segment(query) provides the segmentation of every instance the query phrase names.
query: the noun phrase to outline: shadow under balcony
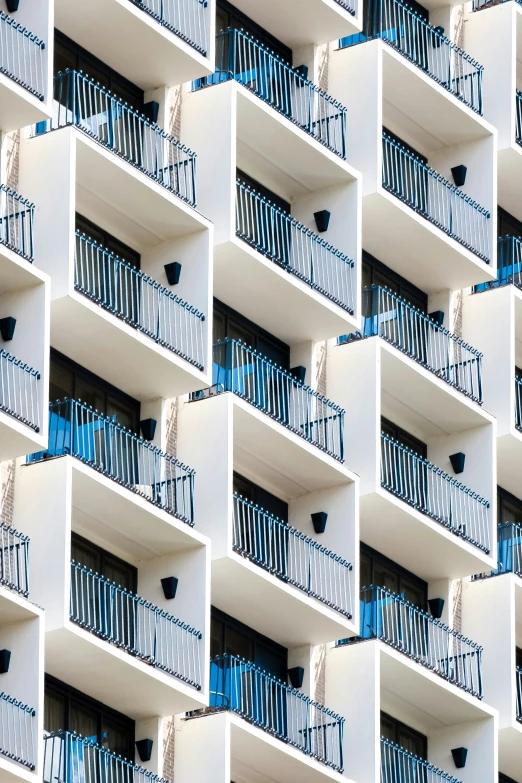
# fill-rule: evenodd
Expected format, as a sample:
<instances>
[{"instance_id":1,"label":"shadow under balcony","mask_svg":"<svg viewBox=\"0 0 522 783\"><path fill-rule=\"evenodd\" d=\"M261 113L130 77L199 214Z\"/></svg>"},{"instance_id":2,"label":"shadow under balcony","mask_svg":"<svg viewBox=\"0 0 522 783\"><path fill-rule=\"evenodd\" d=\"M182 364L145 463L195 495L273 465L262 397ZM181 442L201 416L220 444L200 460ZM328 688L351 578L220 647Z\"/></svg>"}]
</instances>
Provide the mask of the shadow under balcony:
<instances>
[{"instance_id":1,"label":"shadow under balcony","mask_svg":"<svg viewBox=\"0 0 522 783\"><path fill-rule=\"evenodd\" d=\"M391 742L381 736L380 748L381 766L380 783L409 783L409 781L428 781L432 783L460 783L458 779L439 769L423 759L411 753L404 748Z\"/></svg>"},{"instance_id":2,"label":"shadow under balcony","mask_svg":"<svg viewBox=\"0 0 522 783\"><path fill-rule=\"evenodd\" d=\"M2 756L32 771L36 770L37 760L36 711L32 708L3 692L0 695L0 777L5 781L16 780L15 769L5 769L2 764Z\"/></svg>"}]
</instances>

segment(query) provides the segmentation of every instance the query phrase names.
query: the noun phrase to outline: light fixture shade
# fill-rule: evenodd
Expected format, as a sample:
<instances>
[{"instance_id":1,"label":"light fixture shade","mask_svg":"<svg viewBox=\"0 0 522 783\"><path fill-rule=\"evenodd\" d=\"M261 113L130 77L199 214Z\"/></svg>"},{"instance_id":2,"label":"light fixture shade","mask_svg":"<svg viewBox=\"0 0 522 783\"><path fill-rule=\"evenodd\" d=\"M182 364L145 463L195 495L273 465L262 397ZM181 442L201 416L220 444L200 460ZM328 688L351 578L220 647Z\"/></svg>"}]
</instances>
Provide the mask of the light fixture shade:
<instances>
[{"instance_id":1,"label":"light fixture shade","mask_svg":"<svg viewBox=\"0 0 522 783\"><path fill-rule=\"evenodd\" d=\"M442 615L445 603L444 599L440 598L434 598L428 600L428 604L432 617L436 619L440 619Z\"/></svg>"},{"instance_id":2,"label":"light fixture shade","mask_svg":"<svg viewBox=\"0 0 522 783\"><path fill-rule=\"evenodd\" d=\"M455 766L458 769L464 768L466 764L468 749L464 747L460 747L451 750L451 752Z\"/></svg>"},{"instance_id":3,"label":"light fixture shade","mask_svg":"<svg viewBox=\"0 0 522 783\"><path fill-rule=\"evenodd\" d=\"M140 421L140 430L144 439L148 441L152 441L154 439L157 423L156 419L150 418L145 420Z\"/></svg>"},{"instance_id":4,"label":"light fixture shade","mask_svg":"<svg viewBox=\"0 0 522 783\"><path fill-rule=\"evenodd\" d=\"M173 576L161 578L161 583L164 595L167 600L170 600L175 598L177 590L179 579Z\"/></svg>"},{"instance_id":5,"label":"light fixture shade","mask_svg":"<svg viewBox=\"0 0 522 783\"><path fill-rule=\"evenodd\" d=\"M316 224L318 232L321 233L325 232L328 230L331 214L328 210L322 210L314 213L314 217Z\"/></svg>"},{"instance_id":6,"label":"light fixture shade","mask_svg":"<svg viewBox=\"0 0 522 783\"><path fill-rule=\"evenodd\" d=\"M325 532L326 524L328 515L327 512L321 512L316 512L311 514L312 521L315 533L317 534L321 534Z\"/></svg>"},{"instance_id":7,"label":"light fixture shade","mask_svg":"<svg viewBox=\"0 0 522 783\"><path fill-rule=\"evenodd\" d=\"M11 655L11 651L7 649L2 649L4 650L0 650L0 674L6 674L9 670Z\"/></svg>"},{"instance_id":8,"label":"light fixture shade","mask_svg":"<svg viewBox=\"0 0 522 783\"><path fill-rule=\"evenodd\" d=\"M444 312L440 310L438 310L430 313L429 314L429 318L436 322L438 326L442 327L444 323Z\"/></svg>"},{"instance_id":9,"label":"light fixture shade","mask_svg":"<svg viewBox=\"0 0 522 783\"><path fill-rule=\"evenodd\" d=\"M297 366L290 369L290 374L296 378L300 383L304 384L306 376L306 368L303 366Z\"/></svg>"},{"instance_id":10,"label":"light fixture shade","mask_svg":"<svg viewBox=\"0 0 522 783\"><path fill-rule=\"evenodd\" d=\"M169 285L177 285L180 280L181 270L182 266L180 262L170 262L172 263L165 264L164 267L167 279Z\"/></svg>"},{"instance_id":11,"label":"light fixture shade","mask_svg":"<svg viewBox=\"0 0 522 783\"><path fill-rule=\"evenodd\" d=\"M453 470L454 474L459 474L463 473L465 465L465 455L462 451L457 453L453 454L449 457Z\"/></svg>"},{"instance_id":12,"label":"light fixture shade","mask_svg":"<svg viewBox=\"0 0 522 783\"><path fill-rule=\"evenodd\" d=\"M15 330L16 323L16 319L13 317L5 317L0 320L0 335L4 341L9 341L13 339Z\"/></svg>"},{"instance_id":13,"label":"light fixture shade","mask_svg":"<svg viewBox=\"0 0 522 783\"><path fill-rule=\"evenodd\" d=\"M294 688L298 689L302 687L305 673L304 667L297 666L292 668L288 669L288 676L291 684Z\"/></svg>"},{"instance_id":14,"label":"light fixture shade","mask_svg":"<svg viewBox=\"0 0 522 783\"><path fill-rule=\"evenodd\" d=\"M152 753L153 743L153 739L142 739L135 742L136 748L138 752L139 757L141 762L146 762L150 761Z\"/></svg>"},{"instance_id":15,"label":"light fixture shade","mask_svg":"<svg viewBox=\"0 0 522 783\"><path fill-rule=\"evenodd\" d=\"M13 13L17 11L18 11L19 7L20 0L6 0L6 4L7 10L9 13Z\"/></svg>"},{"instance_id":16,"label":"light fixture shade","mask_svg":"<svg viewBox=\"0 0 522 783\"><path fill-rule=\"evenodd\" d=\"M454 182L457 187L461 187L465 184L467 171L467 167L463 165L459 165L452 168L451 169L452 174Z\"/></svg>"}]
</instances>

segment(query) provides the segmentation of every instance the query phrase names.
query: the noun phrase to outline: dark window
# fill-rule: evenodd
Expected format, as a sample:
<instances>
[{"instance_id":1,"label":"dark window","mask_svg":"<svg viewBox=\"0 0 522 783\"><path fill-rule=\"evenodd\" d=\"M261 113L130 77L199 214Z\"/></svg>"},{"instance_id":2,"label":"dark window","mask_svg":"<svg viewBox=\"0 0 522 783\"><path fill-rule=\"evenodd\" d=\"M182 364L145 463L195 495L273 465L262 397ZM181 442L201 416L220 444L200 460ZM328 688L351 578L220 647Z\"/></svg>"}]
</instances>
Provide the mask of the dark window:
<instances>
[{"instance_id":1,"label":"dark window","mask_svg":"<svg viewBox=\"0 0 522 783\"><path fill-rule=\"evenodd\" d=\"M367 252L363 250L362 259L362 281L363 287L374 285L385 287L400 296L422 312L428 313L428 295L405 279L383 264Z\"/></svg>"},{"instance_id":2,"label":"dark window","mask_svg":"<svg viewBox=\"0 0 522 783\"><path fill-rule=\"evenodd\" d=\"M81 71L105 88L116 94L119 98L138 111L142 111L144 100L144 93L141 89L125 78L59 31L55 29L54 54L54 74L69 69Z\"/></svg>"},{"instance_id":3,"label":"dark window","mask_svg":"<svg viewBox=\"0 0 522 783\"><path fill-rule=\"evenodd\" d=\"M140 411L140 403L54 349L51 349L49 398L51 402L63 399L67 397L82 401L104 415L117 417L118 423L136 433L139 431Z\"/></svg>"},{"instance_id":4,"label":"dark window","mask_svg":"<svg viewBox=\"0 0 522 783\"><path fill-rule=\"evenodd\" d=\"M225 653L243 658L259 666L263 669L286 683L287 679L288 659L288 653L287 649L212 606L211 615L211 657Z\"/></svg>"},{"instance_id":5,"label":"dark window","mask_svg":"<svg viewBox=\"0 0 522 783\"><path fill-rule=\"evenodd\" d=\"M217 299L214 299L213 334L214 341L230 338L242 341L251 348L258 351L272 361L284 369L290 369L290 347L272 335Z\"/></svg>"},{"instance_id":6,"label":"dark window","mask_svg":"<svg viewBox=\"0 0 522 783\"><path fill-rule=\"evenodd\" d=\"M426 761L427 757L428 746L427 737L385 713L381 711L381 736L399 746L408 752Z\"/></svg>"},{"instance_id":7,"label":"dark window","mask_svg":"<svg viewBox=\"0 0 522 783\"><path fill-rule=\"evenodd\" d=\"M45 682L44 715L44 732L67 731L75 732L132 761L134 758L135 722L126 716L95 700L53 677L46 675Z\"/></svg>"},{"instance_id":8,"label":"dark window","mask_svg":"<svg viewBox=\"0 0 522 783\"><path fill-rule=\"evenodd\" d=\"M498 223L497 232L499 237L504 236L514 236L522 239L522 222L520 221L508 212L502 208L498 206Z\"/></svg>"},{"instance_id":9,"label":"dark window","mask_svg":"<svg viewBox=\"0 0 522 783\"><path fill-rule=\"evenodd\" d=\"M272 515L286 523L288 522L288 504L234 471L233 480L233 491L252 503L259 506Z\"/></svg>"},{"instance_id":10,"label":"dark window","mask_svg":"<svg viewBox=\"0 0 522 783\"><path fill-rule=\"evenodd\" d=\"M384 417L381 417L381 431L418 455L424 458L427 458L427 445L417 438Z\"/></svg>"},{"instance_id":11,"label":"dark window","mask_svg":"<svg viewBox=\"0 0 522 783\"><path fill-rule=\"evenodd\" d=\"M498 523L513 523L522 525L522 501L510 493L500 487L497 487L497 503Z\"/></svg>"},{"instance_id":12,"label":"dark window","mask_svg":"<svg viewBox=\"0 0 522 783\"><path fill-rule=\"evenodd\" d=\"M289 215L291 214L291 207L290 203L286 201L241 170L236 168L236 177L244 184L248 187L253 190L266 200L274 204L285 213Z\"/></svg>"},{"instance_id":13,"label":"dark window","mask_svg":"<svg viewBox=\"0 0 522 783\"><path fill-rule=\"evenodd\" d=\"M425 611L427 607L428 591L428 584L414 574L410 572L367 545L361 542L360 549L360 567L361 571L360 580L361 587L373 585L385 588L401 596L410 603Z\"/></svg>"},{"instance_id":14,"label":"dark window","mask_svg":"<svg viewBox=\"0 0 522 783\"><path fill-rule=\"evenodd\" d=\"M518 647L516 649L516 667L520 669L522 669L522 649Z\"/></svg>"},{"instance_id":15,"label":"dark window","mask_svg":"<svg viewBox=\"0 0 522 783\"><path fill-rule=\"evenodd\" d=\"M85 567L123 588L133 593L137 593L137 569L133 566L110 553L77 534L73 532L71 538L71 552L72 560Z\"/></svg>"},{"instance_id":16,"label":"dark window","mask_svg":"<svg viewBox=\"0 0 522 783\"><path fill-rule=\"evenodd\" d=\"M515 780L500 772L499 773L499 777L498 779L499 783L518 783Z\"/></svg>"},{"instance_id":17,"label":"dark window","mask_svg":"<svg viewBox=\"0 0 522 783\"><path fill-rule=\"evenodd\" d=\"M139 253L126 245L108 232L102 229L80 214L76 213L76 230L86 235L111 253L117 256L133 267L139 270L141 262L141 257Z\"/></svg>"},{"instance_id":18,"label":"dark window","mask_svg":"<svg viewBox=\"0 0 522 783\"><path fill-rule=\"evenodd\" d=\"M257 24L226 0L218 0L216 11L216 33L217 33L230 27L242 30L254 38L273 52L290 65L292 65L292 50Z\"/></svg>"}]
</instances>

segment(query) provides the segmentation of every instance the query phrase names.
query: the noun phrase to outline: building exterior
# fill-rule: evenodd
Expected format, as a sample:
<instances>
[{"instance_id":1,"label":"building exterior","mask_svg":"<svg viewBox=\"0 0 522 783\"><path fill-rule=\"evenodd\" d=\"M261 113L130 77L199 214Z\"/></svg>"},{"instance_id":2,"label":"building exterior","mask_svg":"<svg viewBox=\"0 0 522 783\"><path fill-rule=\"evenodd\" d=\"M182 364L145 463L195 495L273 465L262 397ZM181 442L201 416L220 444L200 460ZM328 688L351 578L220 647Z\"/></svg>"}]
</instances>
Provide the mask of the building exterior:
<instances>
[{"instance_id":1,"label":"building exterior","mask_svg":"<svg viewBox=\"0 0 522 783\"><path fill-rule=\"evenodd\" d=\"M41 0L0 0L0 783L522 783L522 6L519 2L423 0Z\"/></svg>"}]
</instances>

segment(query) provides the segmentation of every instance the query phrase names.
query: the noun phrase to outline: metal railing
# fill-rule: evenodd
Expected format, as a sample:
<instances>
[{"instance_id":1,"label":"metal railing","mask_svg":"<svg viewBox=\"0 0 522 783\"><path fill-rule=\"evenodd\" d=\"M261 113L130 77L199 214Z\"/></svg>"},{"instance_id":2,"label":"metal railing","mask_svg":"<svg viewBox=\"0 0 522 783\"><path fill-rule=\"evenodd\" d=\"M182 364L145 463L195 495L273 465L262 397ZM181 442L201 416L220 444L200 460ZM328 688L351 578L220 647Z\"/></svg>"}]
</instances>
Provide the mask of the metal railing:
<instances>
[{"instance_id":1,"label":"metal railing","mask_svg":"<svg viewBox=\"0 0 522 783\"><path fill-rule=\"evenodd\" d=\"M459 780L448 774L386 739L381 736L381 770L380 783L443 783L460 783Z\"/></svg>"},{"instance_id":2,"label":"metal railing","mask_svg":"<svg viewBox=\"0 0 522 783\"><path fill-rule=\"evenodd\" d=\"M381 286L373 285L363 289L362 298L363 330L339 338L339 344L373 336L378 336L390 343L430 371L477 403L482 404L482 354L395 293Z\"/></svg>"},{"instance_id":3,"label":"metal railing","mask_svg":"<svg viewBox=\"0 0 522 783\"><path fill-rule=\"evenodd\" d=\"M43 783L100 783L105 780L114 783L167 783L167 781L138 765L102 747L92 740L69 731L56 731L44 737Z\"/></svg>"},{"instance_id":4,"label":"metal railing","mask_svg":"<svg viewBox=\"0 0 522 783\"><path fill-rule=\"evenodd\" d=\"M238 495L233 494L233 547L235 551L289 584L293 585L312 597L350 618L352 614L352 565L348 562L301 532L273 516L264 510Z\"/></svg>"},{"instance_id":5,"label":"metal railing","mask_svg":"<svg viewBox=\"0 0 522 783\"><path fill-rule=\"evenodd\" d=\"M346 155L346 109L277 55L248 34L239 29L229 28L216 35L216 70L214 74L195 80L192 84L193 90L233 80L243 85L252 92L326 147L344 159Z\"/></svg>"},{"instance_id":6,"label":"metal railing","mask_svg":"<svg viewBox=\"0 0 522 783\"><path fill-rule=\"evenodd\" d=\"M522 430L522 379L515 375L515 425L517 429Z\"/></svg>"},{"instance_id":7,"label":"metal railing","mask_svg":"<svg viewBox=\"0 0 522 783\"><path fill-rule=\"evenodd\" d=\"M67 399L50 403L49 424L49 445L47 450L29 455L26 460L31 463L50 457L66 455L74 456L113 480L193 527L194 521L193 498L195 472L171 456L163 452L117 423L116 416L105 416L80 401Z\"/></svg>"},{"instance_id":8,"label":"metal railing","mask_svg":"<svg viewBox=\"0 0 522 783\"><path fill-rule=\"evenodd\" d=\"M203 329L204 315L154 280L113 254L80 231L76 231L75 276L75 289L164 347L172 351L200 369L204 369L204 340Z\"/></svg>"},{"instance_id":9,"label":"metal railing","mask_svg":"<svg viewBox=\"0 0 522 783\"><path fill-rule=\"evenodd\" d=\"M211 659L210 666L210 707L232 710L246 720L330 767L343 772L343 737L344 719L266 672L254 664L233 655L224 654Z\"/></svg>"},{"instance_id":10,"label":"metal railing","mask_svg":"<svg viewBox=\"0 0 522 783\"><path fill-rule=\"evenodd\" d=\"M474 696L482 699L482 647L453 630L443 623L405 600L401 596L381 587L372 585L361 589L361 618L360 622L361 634L357 639L380 639L422 665ZM354 639L338 641L339 645L353 642Z\"/></svg>"},{"instance_id":11,"label":"metal railing","mask_svg":"<svg viewBox=\"0 0 522 783\"><path fill-rule=\"evenodd\" d=\"M490 213L455 186L387 134L383 132L383 159L382 182L383 187L409 206L419 214L486 262L490 262L490 234L491 230Z\"/></svg>"},{"instance_id":12,"label":"metal railing","mask_svg":"<svg viewBox=\"0 0 522 783\"><path fill-rule=\"evenodd\" d=\"M364 33L358 34L341 39L340 44L342 48L365 41L378 38L386 42L452 94L479 114L482 115L482 89L483 67L445 36L442 28L432 26L409 6L399 0L381 0L367 7Z\"/></svg>"},{"instance_id":13,"label":"metal railing","mask_svg":"<svg viewBox=\"0 0 522 783\"><path fill-rule=\"evenodd\" d=\"M522 289L522 240L517 237L508 235L498 236L497 245L498 249L497 258L497 277L494 281L489 281L475 285L473 289L475 293L480 292L510 284Z\"/></svg>"},{"instance_id":14,"label":"metal railing","mask_svg":"<svg viewBox=\"0 0 522 783\"><path fill-rule=\"evenodd\" d=\"M42 101L45 97L45 88L43 51L45 47L45 43L4 12L0 11L0 71Z\"/></svg>"},{"instance_id":15,"label":"metal railing","mask_svg":"<svg viewBox=\"0 0 522 783\"><path fill-rule=\"evenodd\" d=\"M72 560L71 567L70 617L73 622L132 655L199 689L202 681L200 650L202 634L151 603Z\"/></svg>"},{"instance_id":16,"label":"metal railing","mask_svg":"<svg viewBox=\"0 0 522 783\"><path fill-rule=\"evenodd\" d=\"M196 154L112 93L81 72L68 69L57 74L54 79L53 119L36 124L34 133L38 135L47 131L71 125L78 128L139 170L192 206L196 206Z\"/></svg>"},{"instance_id":17,"label":"metal railing","mask_svg":"<svg viewBox=\"0 0 522 783\"><path fill-rule=\"evenodd\" d=\"M300 279L348 312L353 314L355 301L354 284L355 269L353 261L309 229L239 180L236 181L236 235L272 261Z\"/></svg>"},{"instance_id":18,"label":"metal railing","mask_svg":"<svg viewBox=\"0 0 522 783\"><path fill-rule=\"evenodd\" d=\"M244 399L298 435L340 461L344 460L344 410L330 401L260 354L237 340L226 338L213 344L213 383L218 391L232 392ZM191 399L200 399L201 393L195 391Z\"/></svg>"},{"instance_id":19,"label":"metal railing","mask_svg":"<svg viewBox=\"0 0 522 783\"><path fill-rule=\"evenodd\" d=\"M518 144L522 146L522 92L516 89L516 109L515 132L515 139Z\"/></svg>"},{"instance_id":20,"label":"metal railing","mask_svg":"<svg viewBox=\"0 0 522 783\"><path fill-rule=\"evenodd\" d=\"M35 716L35 710L3 692L0 695L0 754L34 771L36 765Z\"/></svg>"},{"instance_id":21,"label":"metal railing","mask_svg":"<svg viewBox=\"0 0 522 783\"><path fill-rule=\"evenodd\" d=\"M30 539L13 528L6 524L0 524L0 584L8 587L25 597L29 596L29 553Z\"/></svg>"},{"instance_id":22,"label":"metal railing","mask_svg":"<svg viewBox=\"0 0 522 783\"><path fill-rule=\"evenodd\" d=\"M12 189L0 183L0 243L32 262L34 258L33 232L34 216L34 205L19 195Z\"/></svg>"},{"instance_id":23,"label":"metal railing","mask_svg":"<svg viewBox=\"0 0 522 783\"><path fill-rule=\"evenodd\" d=\"M491 537L489 519L489 502L417 454L381 432L381 485L397 497L443 525L452 532L489 554L491 546Z\"/></svg>"},{"instance_id":24,"label":"metal railing","mask_svg":"<svg viewBox=\"0 0 522 783\"><path fill-rule=\"evenodd\" d=\"M135 5L153 18L162 26L179 37L203 55L207 55L209 44L210 5L207 0L171 0L129 0Z\"/></svg>"},{"instance_id":25,"label":"metal railing","mask_svg":"<svg viewBox=\"0 0 522 783\"><path fill-rule=\"evenodd\" d=\"M516 700L516 715L517 721L522 722L522 669L517 667L516 670L516 687L517 691Z\"/></svg>"},{"instance_id":26,"label":"metal railing","mask_svg":"<svg viewBox=\"0 0 522 783\"><path fill-rule=\"evenodd\" d=\"M351 1L353 0L335 0L335 2L351 14L355 16L356 12L357 4L357 0Z\"/></svg>"},{"instance_id":27,"label":"metal railing","mask_svg":"<svg viewBox=\"0 0 522 783\"><path fill-rule=\"evenodd\" d=\"M4 350L0 348L0 409L25 424L36 432L40 432L39 387L40 373Z\"/></svg>"},{"instance_id":28,"label":"metal railing","mask_svg":"<svg viewBox=\"0 0 522 783\"><path fill-rule=\"evenodd\" d=\"M497 525L497 559L498 567L489 574L479 574L473 578L481 578L485 576L493 576L511 572L517 574L522 577L522 526L513 522L504 522Z\"/></svg>"}]
</instances>

